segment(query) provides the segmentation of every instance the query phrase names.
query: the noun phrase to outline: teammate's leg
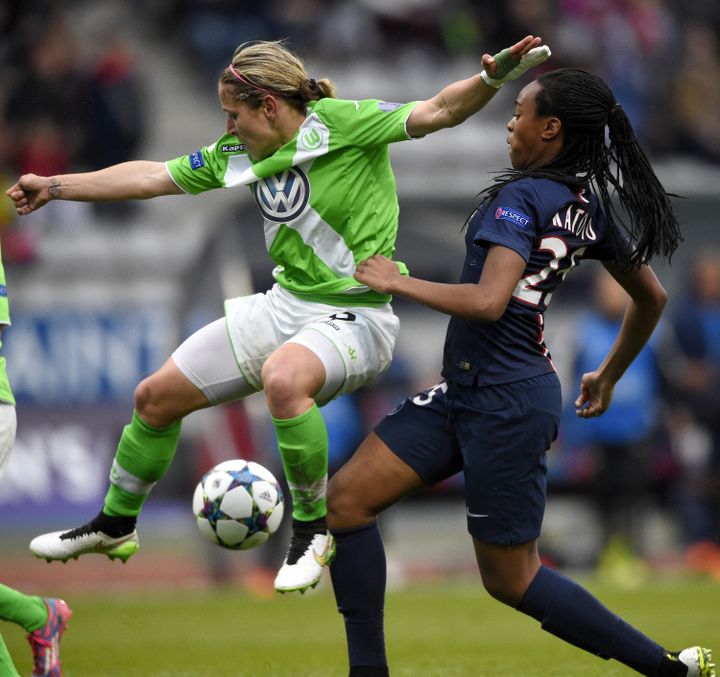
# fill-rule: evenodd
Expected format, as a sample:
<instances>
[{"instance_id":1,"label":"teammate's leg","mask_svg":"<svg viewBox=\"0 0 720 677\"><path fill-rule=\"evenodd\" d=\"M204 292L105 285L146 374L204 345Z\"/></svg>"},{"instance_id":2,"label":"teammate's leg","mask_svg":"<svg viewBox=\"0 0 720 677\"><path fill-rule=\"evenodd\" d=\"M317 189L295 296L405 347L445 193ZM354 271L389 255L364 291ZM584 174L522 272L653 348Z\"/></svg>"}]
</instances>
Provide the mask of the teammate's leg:
<instances>
[{"instance_id":1,"label":"teammate's leg","mask_svg":"<svg viewBox=\"0 0 720 677\"><path fill-rule=\"evenodd\" d=\"M337 552L330 569L332 582L338 609L344 617L351 677L372 676L381 677L388 674L384 635L384 603L386 579L385 547L375 518L382 510L425 485L416 472L393 453L375 433L371 433L347 462L330 480L328 491L328 523L337 543Z\"/></svg>"},{"instance_id":2,"label":"teammate's leg","mask_svg":"<svg viewBox=\"0 0 720 677\"><path fill-rule=\"evenodd\" d=\"M73 612L63 600L54 598L42 598L38 596L27 595L6 586L0 585L0 619L15 623L20 626L28 633L27 637L33 653L34 665L33 675L53 675L60 674L61 667L60 654L60 641ZM13 675L11 662L6 666L10 656L3 656L0 649L0 675Z\"/></svg>"},{"instance_id":3,"label":"teammate's leg","mask_svg":"<svg viewBox=\"0 0 720 677\"><path fill-rule=\"evenodd\" d=\"M5 644L1 634L0 637L0 674L5 675L8 677L20 677Z\"/></svg>"},{"instance_id":4,"label":"teammate's leg","mask_svg":"<svg viewBox=\"0 0 720 677\"><path fill-rule=\"evenodd\" d=\"M93 552L125 560L137 551L139 544L135 527L136 520L151 489L168 469L176 451L183 417L192 412L220 402L243 397L255 391L243 378L235 360L222 318L206 326L187 339L157 372L140 383L135 392L135 409L131 422L124 428L110 472L110 486L101 512L89 523L73 530L42 535L33 540L30 546L33 553L48 560L62 560Z\"/></svg>"}]
</instances>

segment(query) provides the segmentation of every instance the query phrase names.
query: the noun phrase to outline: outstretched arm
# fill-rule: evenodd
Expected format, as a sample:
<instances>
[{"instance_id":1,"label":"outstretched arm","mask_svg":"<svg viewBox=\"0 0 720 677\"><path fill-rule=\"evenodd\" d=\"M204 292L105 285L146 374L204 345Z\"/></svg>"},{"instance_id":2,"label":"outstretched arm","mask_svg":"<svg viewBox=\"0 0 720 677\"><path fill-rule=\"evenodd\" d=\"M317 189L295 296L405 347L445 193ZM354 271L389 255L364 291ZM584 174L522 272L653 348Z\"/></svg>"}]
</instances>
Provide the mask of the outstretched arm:
<instances>
[{"instance_id":1,"label":"outstretched arm","mask_svg":"<svg viewBox=\"0 0 720 677\"><path fill-rule=\"evenodd\" d=\"M597 369L582 376L579 395L575 403L577 416L584 418L598 417L605 412L610 405L615 385L646 344L653 332L660 318L667 301L667 294L650 267L645 265L638 269L626 270L614 264L605 264L606 269L625 290L629 294L630 298L619 333L609 353Z\"/></svg>"},{"instance_id":2,"label":"outstretched arm","mask_svg":"<svg viewBox=\"0 0 720 677\"><path fill-rule=\"evenodd\" d=\"M503 314L526 265L524 259L513 250L499 245L490 246L479 282L459 284L449 283L439 283L401 275L395 262L381 255L375 255L359 263L355 275L357 280L379 292L403 297L447 314L474 320L490 322L498 320Z\"/></svg>"},{"instance_id":3,"label":"outstretched arm","mask_svg":"<svg viewBox=\"0 0 720 677\"><path fill-rule=\"evenodd\" d=\"M429 100L419 102L408 118L407 127L409 134L414 137L423 136L441 129L458 125L485 106L492 98L504 82L515 79L534 66L546 60L550 54L550 50L544 46L540 46L541 38L530 35L494 56L485 53L482 58L483 72L466 79L450 84Z\"/></svg>"},{"instance_id":4,"label":"outstretched arm","mask_svg":"<svg viewBox=\"0 0 720 677\"><path fill-rule=\"evenodd\" d=\"M130 161L93 172L44 177L31 174L24 175L11 187L6 191L6 195L13 201L18 214L25 215L35 211L54 199L78 201L107 201L131 199L146 199L163 195L178 194L182 193L181 189L172 181L163 163L148 161Z\"/></svg>"}]
</instances>

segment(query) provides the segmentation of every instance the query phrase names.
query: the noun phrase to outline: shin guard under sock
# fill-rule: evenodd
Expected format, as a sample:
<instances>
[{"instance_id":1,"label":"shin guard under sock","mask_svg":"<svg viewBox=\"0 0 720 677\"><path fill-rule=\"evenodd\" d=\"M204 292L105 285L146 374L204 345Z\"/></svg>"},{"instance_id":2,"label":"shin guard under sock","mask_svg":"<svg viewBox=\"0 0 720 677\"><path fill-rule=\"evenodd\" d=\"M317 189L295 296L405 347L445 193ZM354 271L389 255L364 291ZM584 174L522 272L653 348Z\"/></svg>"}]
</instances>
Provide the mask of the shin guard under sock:
<instances>
[{"instance_id":1,"label":"shin guard under sock","mask_svg":"<svg viewBox=\"0 0 720 677\"><path fill-rule=\"evenodd\" d=\"M333 531L337 546L335 558L330 567L331 578L338 609L344 618L347 638L350 669L351 674L387 674L387 662L384 635L384 603L386 583L386 564L384 547L378 525L373 524L353 529Z\"/></svg>"},{"instance_id":2,"label":"shin guard under sock","mask_svg":"<svg viewBox=\"0 0 720 677\"><path fill-rule=\"evenodd\" d=\"M328 470L328 436L324 420L318 406L314 403L308 411L294 418L288 419L273 419L277 437L278 446L285 474L291 493L293 505L293 518L300 521L310 521L327 518L326 497Z\"/></svg>"},{"instance_id":3,"label":"shin guard under sock","mask_svg":"<svg viewBox=\"0 0 720 677\"><path fill-rule=\"evenodd\" d=\"M165 474L174 456L180 436L181 422L179 421L166 428L156 428L147 424L134 411L131 423L124 428L110 472L110 486L106 496L103 511L108 516L136 516L141 512L142 506L154 484Z\"/></svg>"}]
</instances>

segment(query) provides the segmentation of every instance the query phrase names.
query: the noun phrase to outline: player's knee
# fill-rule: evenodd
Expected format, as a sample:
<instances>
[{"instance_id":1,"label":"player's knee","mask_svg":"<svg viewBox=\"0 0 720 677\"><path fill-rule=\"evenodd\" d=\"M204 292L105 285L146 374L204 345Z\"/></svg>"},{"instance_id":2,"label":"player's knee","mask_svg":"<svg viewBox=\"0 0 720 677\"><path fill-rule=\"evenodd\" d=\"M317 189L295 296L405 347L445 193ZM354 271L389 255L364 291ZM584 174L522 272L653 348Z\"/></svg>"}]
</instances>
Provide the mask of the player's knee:
<instances>
[{"instance_id":1,"label":"player's knee","mask_svg":"<svg viewBox=\"0 0 720 677\"><path fill-rule=\"evenodd\" d=\"M149 425L160 428L166 427L174 423L178 418L168 405L167 398L163 397L162 391L158 384L153 380L153 377L149 377L140 382L135 390L134 397L134 404L135 410L142 420Z\"/></svg>"},{"instance_id":2,"label":"player's knee","mask_svg":"<svg viewBox=\"0 0 720 677\"><path fill-rule=\"evenodd\" d=\"M328 485L327 498L327 517L329 529L347 529L366 524L374 520L377 514L371 507L364 504L349 486L343 486L343 482L337 482L333 477Z\"/></svg>"},{"instance_id":3,"label":"player's knee","mask_svg":"<svg viewBox=\"0 0 720 677\"><path fill-rule=\"evenodd\" d=\"M483 584L487 592L494 598L503 603L515 608L520 604L529 584L528 576L513 566L500 566L495 562L484 561L483 558L478 558L478 564Z\"/></svg>"},{"instance_id":4,"label":"player's knee","mask_svg":"<svg viewBox=\"0 0 720 677\"><path fill-rule=\"evenodd\" d=\"M502 545L482 542L475 539L474 543L477 561L484 586L489 594L496 599L514 608L520 604L529 586L541 565L537 551L537 544L535 540L515 545Z\"/></svg>"},{"instance_id":5,"label":"player's knee","mask_svg":"<svg viewBox=\"0 0 720 677\"><path fill-rule=\"evenodd\" d=\"M342 528L352 510L352 502L343 490L332 478L329 482L327 492L327 515L328 523L331 528Z\"/></svg>"},{"instance_id":6,"label":"player's knee","mask_svg":"<svg viewBox=\"0 0 720 677\"><path fill-rule=\"evenodd\" d=\"M518 597L516 582L502 572L485 570L480 565L480 571L483 584L486 590L492 597L505 604L516 607L522 598L522 594Z\"/></svg>"},{"instance_id":7,"label":"player's knee","mask_svg":"<svg viewBox=\"0 0 720 677\"><path fill-rule=\"evenodd\" d=\"M280 409L286 406L300 395L298 383L299 381L297 372L292 365L283 364L268 360L263 367L262 372L263 387L265 392L266 397L271 409Z\"/></svg>"}]
</instances>

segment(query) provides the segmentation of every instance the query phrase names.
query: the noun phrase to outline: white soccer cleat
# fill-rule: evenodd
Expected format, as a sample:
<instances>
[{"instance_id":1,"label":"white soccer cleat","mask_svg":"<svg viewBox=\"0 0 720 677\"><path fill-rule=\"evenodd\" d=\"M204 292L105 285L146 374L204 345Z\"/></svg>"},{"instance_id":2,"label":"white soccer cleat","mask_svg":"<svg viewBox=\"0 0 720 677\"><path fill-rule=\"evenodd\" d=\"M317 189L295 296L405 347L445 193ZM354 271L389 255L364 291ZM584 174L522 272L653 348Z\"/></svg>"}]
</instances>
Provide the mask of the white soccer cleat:
<instances>
[{"instance_id":1,"label":"white soccer cleat","mask_svg":"<svg viewBox=\"0 0 720 677\"><path fill-rule=\"evenodd\" d=\"M275 591L282 593L297 591L303 593L307 590L316 586L321 578L323 567L329 565L334 557L336 548L334 537L329 531L308 535L302 534L293 534L290 547L284 562L275 579L274 584Z\"/></svg>"},{"instance_id":2,"label":"white soccer cleat","mask_svg":"<svg viewBox=\"0 0 720 677\"><path fill-rule=\"evenodd\" d=\"M59 531L41 535L33 539L30 544L30 550L36 557L51 561L60 561L65 562L71 558L77 559L82 554L104 554L112 560L119 558L125 563L139 548L139 540L136 530L119 537L111 537L87 524L68 531Z\"/></svg>"},{"instance_id":3,"label":"white soccer cleat","mask_svg":"<svg viewBox=\"0 0 720 677\"><path fill-rule=\"evenodd\" d=\"M712 653L710 649L694 646L680 651L677 659L688 667L687 677L716 677L715 665L712 662Z\"/></svg>"}]
</instances>

